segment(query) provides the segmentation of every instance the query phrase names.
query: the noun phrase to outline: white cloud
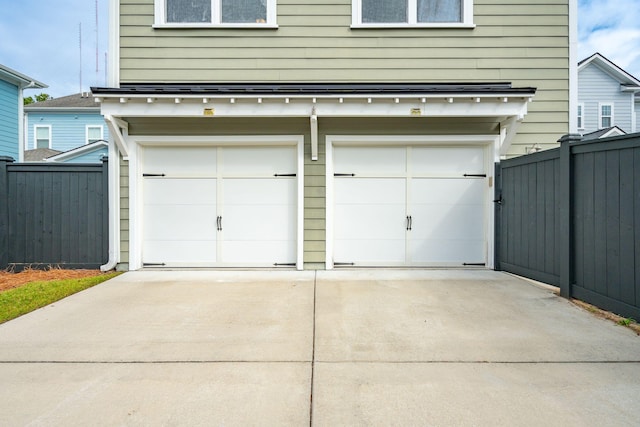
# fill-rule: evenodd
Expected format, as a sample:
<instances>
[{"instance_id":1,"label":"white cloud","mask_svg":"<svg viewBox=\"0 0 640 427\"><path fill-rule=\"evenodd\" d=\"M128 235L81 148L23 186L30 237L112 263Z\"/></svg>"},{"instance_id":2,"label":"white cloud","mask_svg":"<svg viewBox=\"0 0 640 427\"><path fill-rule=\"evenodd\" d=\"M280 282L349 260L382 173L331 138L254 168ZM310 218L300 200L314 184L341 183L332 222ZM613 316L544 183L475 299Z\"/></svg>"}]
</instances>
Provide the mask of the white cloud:
<instances>
[{"instance_id":1,"label":"white cloud","mask_svg":"<svg viewBox=\"0 0 640 427\"><path fill-rule=\"evenodd\" d=\"M636 77L640 77L640 0L580 0L579 5L579 14L578 18L579 26L579 59L584 59L597 51L628 72Z\"/></svg>"}]
</instances>

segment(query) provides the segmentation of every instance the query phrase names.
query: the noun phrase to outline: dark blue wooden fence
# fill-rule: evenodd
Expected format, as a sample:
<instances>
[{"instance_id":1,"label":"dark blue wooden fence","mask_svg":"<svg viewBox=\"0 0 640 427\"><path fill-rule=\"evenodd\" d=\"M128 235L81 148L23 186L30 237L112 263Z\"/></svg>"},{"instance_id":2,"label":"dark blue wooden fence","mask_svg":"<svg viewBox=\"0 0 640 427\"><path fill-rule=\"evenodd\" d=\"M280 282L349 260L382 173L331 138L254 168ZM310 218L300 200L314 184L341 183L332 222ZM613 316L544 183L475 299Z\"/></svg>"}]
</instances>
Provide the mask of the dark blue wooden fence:
<instances>
[{"instance_id":1,"label":"dark blue wooden fence","mask_svg":"<svg viewBox=\"0 0 640 427\"><path fill-rule=\"evenodd\" d=\"M622 315L640 320L640 133L591 141L581 141L579 137L569 136L562 139L560 148L501 162L497 167L496 212L496 268L555 285L560 287L563 296L577 298Z\"/></svg>"},{"instance_id":2,"label":"dark blue wooden fence","mask_svg":"<svg viewBox=\"0 0 640 427\"><path fill-rule=\"evenodd\" d=\"M11 158L0 158L0 269L22 270L26 267L43 268L50 266L59 266L63 268L97 268L108 260L108 184L107 161L96 165L82 164L65 165L44 163L32 164L13 164Z\"/></svg>"}]
</instances>

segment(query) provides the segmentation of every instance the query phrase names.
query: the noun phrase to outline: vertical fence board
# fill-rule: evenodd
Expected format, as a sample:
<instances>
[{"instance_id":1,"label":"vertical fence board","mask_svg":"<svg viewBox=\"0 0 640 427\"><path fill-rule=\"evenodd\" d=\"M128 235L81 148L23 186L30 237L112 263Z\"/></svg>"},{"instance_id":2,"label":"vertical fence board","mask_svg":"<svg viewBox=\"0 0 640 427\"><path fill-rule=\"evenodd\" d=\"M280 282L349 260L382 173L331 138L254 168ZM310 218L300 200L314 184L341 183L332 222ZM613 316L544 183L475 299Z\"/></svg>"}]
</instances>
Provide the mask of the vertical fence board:
<instances>
[{"instance_id":1,"label":"vertical fence board","mask_svg":"<svg viewBox=\"0 0 640 427\"><path fill-rule=\"evenodd\" d=\"M607 289L606 274L606 203L602 202L606 200L606 152L595 153L594 182L594 198L600 202L595 204L594 215L594 250L597 255L594 262L594 279L596 291L600 293L606 294Z\"/></svg>"},{"instance_id":2,"label":"vertical fence board","mask_svg":"<svg viewBox=\"0 0 640 427\"><path fill-rule=\"evenodd\" d=\"M620 163L619 152L611 150L606 153L606 243L606 282L608 286L607 295L616 299L620 299L620 276L619 272L620 260L619 252L620 244L619 224L620 222L620 203L619 190L620 184L619 173Z\"/></svg>"},{"instance_id":3,"label":"vertical fence board","mask_svg":"<svg viewBox=\"0 0 640 427\"><path fill-rule=\"evenodd\" d=\"M620 201L620 220L618 233L620 237L620 261L619 265L620 277L620 299L624 302L631 305L635 305L635 296L634 269L628 267L635 263L633 226L634 220L634 202L633 197L634 187L633 174L634 162L633 149L620 151L619 165L620 189L619 197Z\"/></svg>"}]
</instances>

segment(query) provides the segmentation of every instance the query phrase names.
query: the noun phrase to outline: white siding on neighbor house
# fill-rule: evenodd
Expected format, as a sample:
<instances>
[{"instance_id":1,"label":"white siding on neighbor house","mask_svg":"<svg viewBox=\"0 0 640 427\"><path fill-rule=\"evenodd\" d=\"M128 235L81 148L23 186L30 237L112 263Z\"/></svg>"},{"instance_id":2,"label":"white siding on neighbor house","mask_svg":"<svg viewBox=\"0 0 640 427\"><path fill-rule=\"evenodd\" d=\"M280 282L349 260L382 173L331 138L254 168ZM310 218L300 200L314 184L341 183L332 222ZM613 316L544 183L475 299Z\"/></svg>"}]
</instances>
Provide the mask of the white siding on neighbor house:
<instances>
[{"instance_id":1,"label":"white siding on neighbor house","mask_svg":"<svg viewBox=\"0 0 640 427\"><path fill-rule=\"evenodd\" d=\"M103 118L99 112L93 113L83 113L66 112L62 113L42 112L29 112L27 115L27 128L25 132L27 138L25 150L35 149L34 131L36 126L50 126L52 139L50 148L56 150L64 152L87 144L86 135L86 126L101 126L103 130L103 139L107 141L109 136L108 130Z\"/></svg>"},{"instance_id":2,"label":"white siding on neighbor house","mask_svg":"<svg viewBox=\"0 0 640 427\"><path fill-rule=\"evenodd\" d=\"M474 0L474 28L351 29L351 0L320 0L313 2L297 0L278 0L277 29L180 29L154 28L154 0L120 0L120 83L174 82L511 82L514 87L537 87L538 91L516 136L510 155L525 154L534 143L546 148L554 147L558 138L568 132L569 110L569 0L546 0L539 2L516 0L504 1Z\"/></svg>"},{"instance_id":3,"label":"white siding on neighbor house","mask_svg":"<svg viewBox=\"0 0 640 427\"><path fill-rule=\"evenodd\" d=\"M621 91L620 82L593 63L580 70L578 75L579 81L578 102L584 105L583 119L584 123L584 129L578 130L582 133L589 133L600 129L599 116L599 104L609 104L613 105L613 125L617 126L628 133L632 132L632 93Z\"/></svg>"},{"instance_id":4,"label":"white siding on neighbor house","mask_svg":"<svg viewBox=\"0 0 640 427\"><path fill-rule=\"evenodd\" d=\"M636 96L635 99L635 132L639 132L640 130L640 96Z\"/></svg>"},{"instance_id":5,"label":"white siding on neighbor house","mask_svg":"<svg viewBox=\"0 0 640 427\"><path fill-rule=\"evenodd\" d=\"M0 156L8 156L17 161L19 154L19 146L18 142L19 136L19 115L18 110L19 90L17 86L0 79Z\"/></svg>"}]
</instances>

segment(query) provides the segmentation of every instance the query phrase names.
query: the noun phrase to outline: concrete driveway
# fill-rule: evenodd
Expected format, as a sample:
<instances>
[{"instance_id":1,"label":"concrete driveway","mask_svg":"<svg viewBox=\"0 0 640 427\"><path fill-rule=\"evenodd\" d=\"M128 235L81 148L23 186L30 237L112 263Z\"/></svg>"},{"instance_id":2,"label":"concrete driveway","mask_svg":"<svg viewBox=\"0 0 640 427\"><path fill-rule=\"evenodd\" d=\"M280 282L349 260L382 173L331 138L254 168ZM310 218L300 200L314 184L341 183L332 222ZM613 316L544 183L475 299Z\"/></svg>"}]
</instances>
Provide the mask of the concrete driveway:
<instances>
[{"instance_id":1,"label":"concrete driveway","mask_svg":"<svg viewBox=\"0 0 640 427\"><path fill-rule=\"evenodd\" d=\"M249 426L426 425L637 426L640 421L640 338L627 329L597 318L544 289L509 275L490 271L440 270L368 270L319 272L267 271L146 271L127 274L0 326L0 425L130 425Z\"/></svg>"}]
</instances>

